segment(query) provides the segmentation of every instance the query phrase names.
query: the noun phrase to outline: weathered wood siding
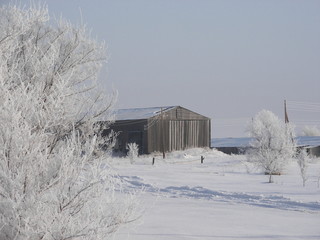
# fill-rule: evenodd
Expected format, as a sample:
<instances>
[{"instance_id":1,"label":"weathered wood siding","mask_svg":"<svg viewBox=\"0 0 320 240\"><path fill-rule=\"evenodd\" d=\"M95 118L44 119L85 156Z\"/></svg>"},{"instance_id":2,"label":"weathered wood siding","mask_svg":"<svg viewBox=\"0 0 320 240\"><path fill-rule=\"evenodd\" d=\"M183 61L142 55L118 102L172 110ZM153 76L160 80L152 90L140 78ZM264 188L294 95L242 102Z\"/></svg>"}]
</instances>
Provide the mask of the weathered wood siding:
<instances>
[{"instance_id":1,"label":"weathered wood siding","mask_svg":"<svg viewBox=\"0 0 320 240\"><path fill-rule=\"evenodd\" d=\"M189 148L200 147L210 147L210 120L162 120L151 126L148 130L148 152L154 152L158 151L161 152L164 150L165 152L177 150L181 150Z\"/></svg>"},{"instance_id":2,"label":"weathered wood siding","mask_svg":"<svg viewBox=\"0 0 320 240\"><path fill-rule=\"evenodd\" d=\"M165 150L169 151L178 150L189 148L200 147L209 147L209 128L210 120L171 120L167 123L169 124L168 138L168 142Z\"/></svg>"},{"instance_id":3,"label":"weathered wood siding","mask_svg":"<svg viewBox=\"0 0 320 240\"><path fill-rule=\"evenodd\" d=\"M165 119L178 120L176 119L183 120L194 120L199 119L197 120L210 119L197 113L191 111L182 107L177 107L169 111L163 113L163 118ZM160 116L157 117L160 118Z\"/></svg>"},{"instance_id":4,"label":"weathered wood siding","mask_svg":"<svg viewBox=\"0 0 320 240\"><path fill-rule=\"evenodd\" d=\"M210 119L181 107L178 107L174 109L167 112L162 113L162 115L149 119L148 124L148 153L160 151L161 152L163 151L168 152L176 150L181 150L189 148L200 147L210 147L210 139L211 123Z\"/></svg>"}]
</instances>

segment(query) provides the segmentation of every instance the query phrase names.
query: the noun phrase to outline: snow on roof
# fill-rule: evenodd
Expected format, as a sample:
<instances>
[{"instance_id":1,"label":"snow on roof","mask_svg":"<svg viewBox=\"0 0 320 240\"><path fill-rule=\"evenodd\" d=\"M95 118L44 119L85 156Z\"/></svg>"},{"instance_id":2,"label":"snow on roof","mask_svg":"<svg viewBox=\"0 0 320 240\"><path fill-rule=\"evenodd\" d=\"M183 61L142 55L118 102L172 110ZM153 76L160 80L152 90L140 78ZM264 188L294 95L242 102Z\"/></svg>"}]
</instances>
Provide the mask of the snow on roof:
<instances>
[{"instance_id":1,"label":"snow on roof","mask_svg":"<svg viewBox=\"0 0 320 240\"><path fill-rule=\"evenodd\" d=\"M157 107L143 108L123 109L119 109L114 111L115 116L115 120L131 120L146 119L159 115L163 110L163 112L171 110L178 106L166 106L164 107Z\"/></svg>"},{"instance_id":2,"label":"snow on roof","mask_svg":"<svg viewBox=\"0 0 320 240\"><path fill-rule=\"evenodd\" d=\"M298 136L297 138L296 136L297 145L300 146L320 146L320 136Z\"/></svg>"}]
</instances>

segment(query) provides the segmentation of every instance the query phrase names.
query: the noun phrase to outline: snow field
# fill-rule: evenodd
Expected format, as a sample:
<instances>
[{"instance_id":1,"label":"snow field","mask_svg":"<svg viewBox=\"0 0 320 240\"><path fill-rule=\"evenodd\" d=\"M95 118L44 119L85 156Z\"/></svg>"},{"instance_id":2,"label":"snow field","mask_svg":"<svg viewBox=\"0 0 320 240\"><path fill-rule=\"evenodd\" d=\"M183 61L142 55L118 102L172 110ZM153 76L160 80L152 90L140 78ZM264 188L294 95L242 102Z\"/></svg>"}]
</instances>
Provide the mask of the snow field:
<instances>
[{"instance_id":1,"label":"snow field","mask_svg":"<svg viewBox=\"0 0 320 240\"><path fill-rule=\"evenodd\" d=\"M152 156L143 156L136 159L132 165L127 158L113 159L112 165L119 174L128 190L142 191L140 197L144 213L133 229L122 229L115 239L168 239L172 240L185 239L320 239L320 188L318 188L318 178L320 174L320 160L314 158L308 169L309 179L303 189L297 163L293 162L289 165L284 175L274 177L274 183L267 183L268 178L246 162L244 156L229 156L215 150L193 149L183 152L175 152L171 154L167 154L166 159L162 159L160 154L156 158L156 164L152 166ZM205 156L204 163L200 164L200 156Z\"/></svg>"}]
</instances>

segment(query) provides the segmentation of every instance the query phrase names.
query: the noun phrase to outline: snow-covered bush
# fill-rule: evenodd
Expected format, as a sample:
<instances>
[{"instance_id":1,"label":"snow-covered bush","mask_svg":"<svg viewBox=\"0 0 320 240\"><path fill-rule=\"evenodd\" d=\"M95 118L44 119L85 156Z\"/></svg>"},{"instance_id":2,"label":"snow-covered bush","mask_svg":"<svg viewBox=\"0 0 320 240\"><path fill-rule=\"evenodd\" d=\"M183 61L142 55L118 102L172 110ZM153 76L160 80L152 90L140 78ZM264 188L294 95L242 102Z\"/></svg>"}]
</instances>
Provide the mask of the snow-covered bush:
<instances>
[{"instance_id":1,"label":"snow-covered bush","mask_svg":"<svg viewBox=\"0 0 320 240\"><path fill-rule=\"evenodd\" d=\"M97 145L112 143L112 136L106 139L100 139L94 127L95 118L104 114L105 119L110 119L112 101L105 98L95 87L96 77L104 58L104 47L89 38L84 28L74 26L61 20L53 26L49 24L48 8L24 9L13 6L2 6L0 10L0 181L0 239L31 240L71 239L94 240L105 239L122 225L131 220L135 208L133 202L124 198L118 199L114 192L118 182L105 163L105 158Z\"/></svg>"},{"instance_id":2,"label":"snow-covered bush","mask_svg":"<svg viewBox=\"0 0 320 240\"><path fill-rule=\"evenodd\" d=\"M306 149L301 149L298 155L297 156L297 162L299 166L301 178L302 178L303 186L304 188L305 186L305 184L308 178L307 173L308 164L309 160L310 160L307 152Z\"/></svg>"},{"instance_id":3,"label":"snow-covered bush","mask_svg":"<svg viewBox=\"0 0 320 240\"><path fill-rule=\"evenodd\" d=\"M138 156L139 151L139 147L138 144L134 143L128 143L127 146L127 151L128 149L127 155L129 158L131 163L133 163L135 158L139 157Z\"/></svg>"},{"instance_id":4,"label":"snow-covered bush","mask_svg":"<svg viewBox=\"0 0 320 240\"><path fill-rule=\"evenodd\" d=\"M251 143L251 150L247 152L247 157L249 161L255 164L262 169L265 173L269 175L269 182L272 182L272 175L276 174L280 174L290 159L294 156L296 149L294 138L294 132L293 127L290 123L285 124L275 115L271 111L261 110L252 120L248 127L249 134L254 139Z\"/></svg>"}]
</instances>

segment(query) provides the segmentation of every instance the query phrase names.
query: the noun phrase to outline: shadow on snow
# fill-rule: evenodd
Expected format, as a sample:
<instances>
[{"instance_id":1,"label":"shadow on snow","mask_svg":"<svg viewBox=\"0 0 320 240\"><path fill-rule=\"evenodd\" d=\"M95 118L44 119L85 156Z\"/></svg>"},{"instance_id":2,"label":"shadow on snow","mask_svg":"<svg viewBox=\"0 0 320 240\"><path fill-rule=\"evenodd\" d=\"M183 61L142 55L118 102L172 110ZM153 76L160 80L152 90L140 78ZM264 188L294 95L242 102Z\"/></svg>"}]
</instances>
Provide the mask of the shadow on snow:
<instances>
[{"instance_id":1,"label":"shadow on snow","mask_svg":"<svg viewBox=\"0 0 320 240\"><path fill-rule=\"evenodd\" d=\"M283 210L297 211L308 212L320 212L320 202L300 202L291 200L282 196L274 195L255 195L244 193L232 192L216 191L201 187L201 186L194 187L184 186L171 186L164 188L157 188L150 184L144 183L142 179L136 176L121 176L121 179L125 182L127 187L131 189L141 189L145 192L153 193L162 196L174 198L179 198L194 199L214 201L230 203L244 204L249 205L261 207L278 209Z\"/></svg>"}]
</instances>

